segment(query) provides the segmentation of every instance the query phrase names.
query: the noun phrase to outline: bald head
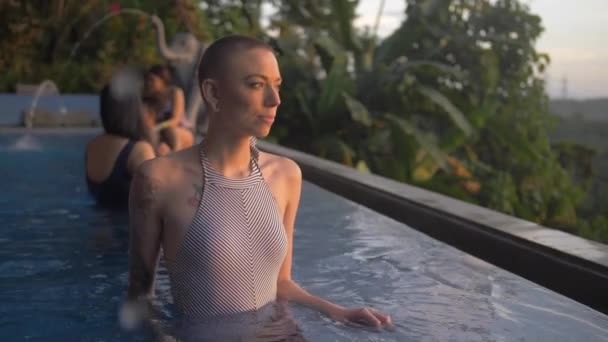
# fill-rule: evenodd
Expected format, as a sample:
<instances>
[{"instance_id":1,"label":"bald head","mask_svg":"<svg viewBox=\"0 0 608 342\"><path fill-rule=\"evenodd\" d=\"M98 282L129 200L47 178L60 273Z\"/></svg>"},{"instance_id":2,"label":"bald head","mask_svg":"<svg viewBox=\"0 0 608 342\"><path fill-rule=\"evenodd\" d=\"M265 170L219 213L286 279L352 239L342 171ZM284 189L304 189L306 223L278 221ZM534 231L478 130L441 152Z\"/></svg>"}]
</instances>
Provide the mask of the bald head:
<instances>
[{"instance_id":1,"label":"bald head","mask_svg":"<svg viewBox=\"0 0 608 342\"><path fill-rule=\"evenodd\" d=\"M212 78L218 78L225 74L232 56L236 55L240 52L258 48L267 50L274 53L274 50L267 44L257 39L251 37L238 35L230 35L217 40L208 47L201 58L198 68L198 75L199 87L205 79Z\"/></svg>"}]
</instances>

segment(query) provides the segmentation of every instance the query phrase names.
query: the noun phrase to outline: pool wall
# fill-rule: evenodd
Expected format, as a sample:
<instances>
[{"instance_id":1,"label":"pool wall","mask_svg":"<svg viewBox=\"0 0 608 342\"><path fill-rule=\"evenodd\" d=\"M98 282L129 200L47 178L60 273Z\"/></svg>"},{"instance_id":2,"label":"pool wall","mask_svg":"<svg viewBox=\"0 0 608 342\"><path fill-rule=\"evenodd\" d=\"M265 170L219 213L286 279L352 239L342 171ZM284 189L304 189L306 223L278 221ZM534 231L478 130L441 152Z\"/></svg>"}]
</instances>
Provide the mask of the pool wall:
<instances>
[{"instance_id":1,"label":"pool wall","mask_svg":"<svg viewBox=\"0 0 608 342\"><path fill-rule=\"evenodd\" d=\"M305 179L335 193L406 224L428 235L545 287L569 297L604 313L608 313L608 246L485 208L382 177L361 172L343 165L270 143L260 141L259 145L262 150L291 158L300 165Z\"/></svg>"},{"instance_id":2,"label":"pool wall","mask_svg":"<svg viewBox=\"0 0 608 342\"><path fill-rule=\"evenodd\" d=\"M52 117L60 117L59 113L62 106L72 114L74 123L66 123L72 126L94 126L99 124L99 115L98 111L99 103L99 99L97 95L93 94L65 94L61 95L43 95L38 98L36 108L49 113ZM2 104L2 109L0 112L0 126L14 127L17 126L23 126L23 112L31 108L34 102L34 95L26 94L0 93L0 104ZM50 122L44 126L52 126L54 125Z\"/></svg>"}]
</instances>

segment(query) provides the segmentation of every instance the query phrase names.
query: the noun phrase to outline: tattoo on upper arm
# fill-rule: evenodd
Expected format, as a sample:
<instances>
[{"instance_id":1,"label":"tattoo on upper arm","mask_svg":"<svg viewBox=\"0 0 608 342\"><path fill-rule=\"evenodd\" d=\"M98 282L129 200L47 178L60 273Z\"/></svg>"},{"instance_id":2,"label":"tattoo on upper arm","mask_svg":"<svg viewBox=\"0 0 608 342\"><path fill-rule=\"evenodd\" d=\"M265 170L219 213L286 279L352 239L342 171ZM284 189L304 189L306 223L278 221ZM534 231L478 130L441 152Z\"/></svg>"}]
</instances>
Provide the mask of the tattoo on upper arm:
<instances>
[{"instance_id":1,"label":"tattoo on upper arm","mask_svg":"<svg viewBox=\"0 0 608 342\"><path fill-rule=\"evenodd\" d=\"M199 204L202 197L203 190L203 186L201 185L196 184L192 184L194 191L193 195L189 198L188 199L188 204L194 207L198 207Z\"/></svg>"},{"instance_id":2,"label":"tattoo on upper arm","mask_svg":"<svg viewBox=\"0 0 608 342\"><path fill-rule=\"evenodd\" d=\"M157 195L158 189L157 182L139 172L133 180L130 192L130 208L132 211L132 215L142 211L148 211L153 208Z\"/></svg>"}]
</instances>

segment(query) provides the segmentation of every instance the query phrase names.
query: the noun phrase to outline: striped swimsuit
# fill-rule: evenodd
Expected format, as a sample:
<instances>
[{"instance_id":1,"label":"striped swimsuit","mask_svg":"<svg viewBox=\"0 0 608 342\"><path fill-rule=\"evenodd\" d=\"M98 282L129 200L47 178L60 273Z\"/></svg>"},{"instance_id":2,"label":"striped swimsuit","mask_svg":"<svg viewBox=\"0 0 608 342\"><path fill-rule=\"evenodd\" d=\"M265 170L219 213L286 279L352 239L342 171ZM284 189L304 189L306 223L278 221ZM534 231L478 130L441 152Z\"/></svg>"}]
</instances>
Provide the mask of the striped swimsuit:
<instances>
[{"instance_id":1,"label":"striped swimsuit","mask_svg":"<svg viewBox=\"0 0 608 342\"><path fill-rule=\"evenodd\" d=\"M200 158L203 170L203 190L200 202L193 220L178 251L173 265L169 266L172 294L179 314L184 318L205 320L249 312L254 312L268 306L276 300L278 273L287 251L287 239L278 206L260 170L258 163L259 152L255 145L255 139L251 139L251 174L243 179L229 179L212 168L201 147Z\"/></svg>"}]
</instances>

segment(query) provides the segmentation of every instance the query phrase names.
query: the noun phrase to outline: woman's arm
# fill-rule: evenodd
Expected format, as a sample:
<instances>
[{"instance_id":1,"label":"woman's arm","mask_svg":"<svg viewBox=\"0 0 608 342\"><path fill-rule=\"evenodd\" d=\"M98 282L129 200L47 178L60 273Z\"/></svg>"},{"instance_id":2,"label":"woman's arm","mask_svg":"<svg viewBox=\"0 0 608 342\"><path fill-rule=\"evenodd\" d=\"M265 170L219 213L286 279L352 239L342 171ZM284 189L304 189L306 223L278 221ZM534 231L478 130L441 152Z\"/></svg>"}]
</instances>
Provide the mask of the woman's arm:
<instances>
[{"instance_id":1,"label":"woman's arm","mask_svg":"<svg viewBox=\"0 0 608 342\"><path fill-rule=\"evenodd\" d=\"M184 116L185 110L185 99L184 94L182 89L175 86L173 94L173 106L172 110L171 119L168 120L171 127L178 127Z\"/></svg>"},{"instance_id":2,"label":"woman's arm","mask_svg":"<svg viewBox=\"0 0 608 342\"><path fill-rule=\"evenodd\" d=\"M162 226L160 217L159 200L159 182L146 162L138 167L132 180L129 198L129 274L127 294L127 301L123 304L120 315L121 324L126 328L133 328L150 317L150 303L146 300L153 294L156 269L160 251Z\"/></svg>"},{"instance_id":3,"label":"woman's arm","mask_svg":"<svg viewBox=\"0 0 608 342\"><path fill-rule=\"evenodd\" d=\"M172 103L173 105L170 119L158 123L153 127L158 131L170 127L178 127L184 115L185 107L185 100L183 92L181 88L175 87L172 95L173 99Z\"/></svg>"},{"instance_id":4,"label":"woman's arm","mask_svg":"<svg viewBox=\"0 0 608 342\"><path fill-rule=\"evenodd\" d=\"M312 295L303 289L296 283L292 280L291 275L293 247L293 235L297 210L299 206L301 187L301 172L298 166L294 163L290 161L290 166L287 171L288 179L285 189L289 189L287 203L284 212L283 222L286 232L288 243L286 255L279 273L277 288L278 292L277 296L281 299L292 301L308 306L321 312L332 318L339 315L346 309L342 307Z\"/></svg>"},{"instance_id":5,"label":"woman's arm","mask_svg":"<svg viewBox=\"0 0 608 342\"><path fill-rule=\"evenodd\" d=\"M154 280L160 248L162 226L160 216L158 189L159 183L152 171L149 164L145 163L137 168L131 184L129 199L129 219L130 223L129 240L129 270L128 299L135 299L152 295Z\"/></svg>"},{"instance_id":6,"label":"woman's arm","mask_svg":"<svg viewBox=\"0 0 608 342\"><path fill-rule=\"evenodd\" d=\"M392 325L390 317L375 310L370 308L366 308L348 309L316 296L309 293L292 280L291 274L293 247L293 234L297 210L299 206L302 180L301 170L294 162L289 160L289 165L285 170L288 178L287 182L286 191L288 197L283 219L287 237L288 243L286 256L279 273L277 288L277 297L284 300L293 301L317 310L337 321L345 323L361 323L367 325L379 327L383 326L387 327Z\"/></svg>"}]
</instances>

